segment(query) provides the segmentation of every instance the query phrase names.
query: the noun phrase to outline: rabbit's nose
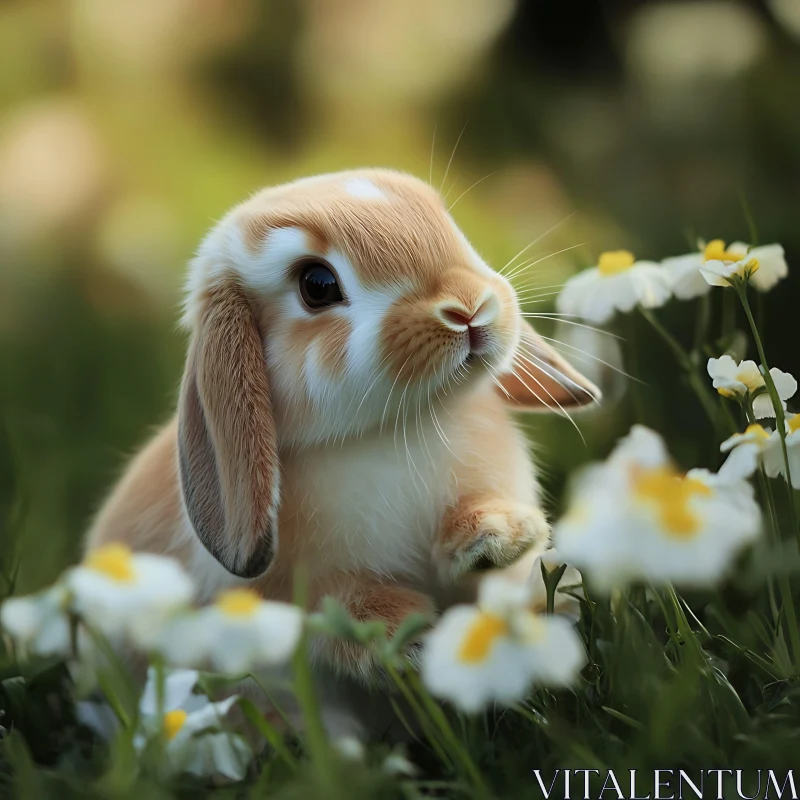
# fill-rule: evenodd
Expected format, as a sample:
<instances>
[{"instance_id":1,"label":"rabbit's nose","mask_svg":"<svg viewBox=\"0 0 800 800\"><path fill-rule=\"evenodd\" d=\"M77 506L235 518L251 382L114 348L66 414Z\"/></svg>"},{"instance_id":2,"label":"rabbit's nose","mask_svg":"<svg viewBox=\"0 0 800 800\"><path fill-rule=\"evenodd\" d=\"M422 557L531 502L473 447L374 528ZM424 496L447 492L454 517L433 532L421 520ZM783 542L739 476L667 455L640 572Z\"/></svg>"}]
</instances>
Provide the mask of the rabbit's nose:
<instances>
[{"instance_id":1,"label":"rabbit's nose","mask_svg":"<svg viewBox=\"0 0 800 800\"><path fill-rule=\"evenodd\" d=\"M497 318L499 314L499 302L494 292L484 296L474 309L470 310L460 303L449 301L440 304L436 309L437 316L450 328L457 331L484 327L492 324Z\"/></svg>"}]
</instances>

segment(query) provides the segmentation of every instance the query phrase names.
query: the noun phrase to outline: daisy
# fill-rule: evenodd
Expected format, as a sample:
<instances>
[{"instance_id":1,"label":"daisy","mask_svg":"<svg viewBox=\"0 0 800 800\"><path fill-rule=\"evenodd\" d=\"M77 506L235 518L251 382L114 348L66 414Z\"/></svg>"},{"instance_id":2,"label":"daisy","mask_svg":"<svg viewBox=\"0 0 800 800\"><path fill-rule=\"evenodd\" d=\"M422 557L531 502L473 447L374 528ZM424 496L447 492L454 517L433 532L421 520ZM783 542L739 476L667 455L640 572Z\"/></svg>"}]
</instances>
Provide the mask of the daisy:
<instances>
[{"instance_id":1,"label":"daisy","mask_svg":"<svg viewBox=\"0 0 800 800\"><path fill-rule=\"evenodd\" d=\"M785 259L783 247L778 244L774 244L751 248L745 243L735 242L728 246L721 240L714 240L706 246L704 253L704 262L700 268L703 278L712 286L729 286L734 278L748 281L761 291L767 291L788 274L788 269Z\"/></svg>"},{"instance_id":2,"label":"daisy","mask_svg":"<svg viewBox=\"0 0 800 800\"><path fill-rule=\"evenodd\" d=\"M737 363L730 355L724 355L718 359L710 358L707 364L707 371L713 382L714 388L724 397L740 399L748 396L752 397L752 407L756 418L775 417L775 411L770 397L767 392L762 369L752 361L744 361ZM790 374L773 367L770 373L784 409L786 409L786 401L795 395L798 387L796 379Z\"/></svg>"},{"instance_id":3,"label":"daisy","mask_svg":"<svg viewBox=\"0 0 800 800\"><path fill-rule=\"evenodd\" d=\"M567 514L554 527L554 541L562 556L590 574L593 585L604 591L632 581L672 582L684 585L707 585L720 579L741 548L759 535L762 520L750 486L734 469L724 470L715 475L704 470L694 470L684 476L674 468L660 435L637 424L619 444L606 462L589 466L574 485L573 498Z\"/></svg>"},{"instance_id":4,"label":"daisy","mask_svg":"<svg viewBox=\"0 0 800 800\"><path fill-rule=\"evenodd\" d=\"M38 594L22 597L8 598L0 608L0 625L14 640L18 647L26 652L43 656L67 656L71 650L70 627L67 612L68 591L63 585L58 584Z\"/></svg>"},{"instance_id":5,"label":"daisy","mask_svg":"<svg viewBox=\"0 0 800 800\"><path fill-rule=\"evenodd\" d=\"M661 306L669 299L671 292L668 276L657 263L646 261L636 261L629 251L602 252L597 266L583 271L569 280L557 298L557 310L562 313L578 315L596 323L605 323L618 311L630 312L637 304L647 309Z\"/></svg>"},{"instance_id":6,"label":"daisy","mask_svg":"<svg viewBox=\"0 0 800 800\"><path fill-rule=\"evenodd\" d=\"M481 582L477 605L457 605L445 612L434 629L427 635L422 655L421 672L423 681L432 694L451 701L463 711L475 713L491 702L510 704L523 698L533 683L555 687L572 685L586 661L585 649L572 626L565 618L535 614L530 608L531 592L528 585L508 581L500 575L490 575Z\"/></svg>"},{"instance_id":7,"label":"daisy","mask_svg":"<svg viewBox=\"0 0 800 800\"><path fill-rule=\"evenodd\" d=\"M791 483L794 489L800 489L800 414L787 415L785 422L785 441L791 476ZM762 455L763 462L767 473L771 478L781 475L786 479L786 468L779 436L777 432L771 435L774 439L774 446L765 449Z\"/></svg>"},{"instance_id":8,"label":"daisy","mask_svg":"<svg viewBox=\"0 0 800 800\"><path fill-rule=\"evenodd\" d=\"M192 581L177 561L168 557L147 553L134 553L124 544L112 543L90 552L82 563L67 572L63 581L71 594L72 609L88 623L110 638L129 636L135 639L163 623L170 614L190 603L194 592Z\"/></svg>"},{"instance_id":9,"label":"daisy","mask_svg":"<svg viewBox=\"0 0 800 800\"><path fill-rule=\"evenodd\" d=\"M242 736L222 731L220 725L239 697L234 695L219 702L210 702L206 696L193 693L199 674L191 670L177 670L165 676L163 688L163 704L159 709L157 676L152 666L148 673L148 680L140 702L140 727L133 741L135 749L141 754L147 746L163 735L166 742L163 746L168 768L173 772L186 772L200 776L220 774L233 780L242 780L253 755L250 746Z\"/></svg>"},{"instance_id":10,"label":"daisy","mask_svg":"<svg viewBox=\"0 0 800 800\"><path fill-rule=\"evenodd\" d=\"M717 282L718 275L711 281L707 280L702 270L707 269L706 262L712 262L711 269L716 272L720 263L740 264L743 268L747 260L754 259L758 261L759 267L750 273L750 282L761 291L766 291L772 288L788 271L782 246L775 244L752 248L741 242L734 242L726 247L724 241L719 239L706 243L700 241L698 251L681 256L668 258L661 262L670 277L673 294L679 299L691 299L708 293L713 285L728 285L724 279L722 283Z\"/></svg>"},{"instance_id":11,"label":"daisy","mask_svg":"<svg viewBox=\"0 0 800 800\"><path fill-rule=\"evenodd\" d=\"M292 656L298 645L303 630L304 614L299 607L285 603L266 601L250 588L233 588L220 593L214 603L197 611L176 616L145 643L162 653L170 664L181 666L196 666L207 664L214 670L231 675L245 674L254 669L285 664Z\"/></svg>"},{"instance_id":12,"label":"daisy","mask_svg":"<svg viewBox=\"0 0 800 800\"><path fill-rule=\"evenodd\" d=\"M665 259L661 263L670 280L673 294L677 299L687 300L707 294L711 291L711 286L705 279L700 270L705 262L703 251Z\"/></svg>"},{"instance_id":13,"label":"daisy","mask_svg":"<svg viewBox=\"0 0 800 800\"><path fill-rule=\"evenodd\" d=\"M384 758L382 765L382 771L389 775L400 777L414 777L419 774L419 770L408 758L401 750L396 750Z\"/></svg>"},{"instance_id":14,"label":"daisy","mask_svg":"<svg viewBox=\"0 0 800 800\"><path fill-rule=\"evenodd\" d=\"M349 735L344 735L333 739L331 743L334 750L336 750L343 759L350 761L363 761L366 755L366 751L363 742L355 736Z\"/></svg>"},{"instance_id":15,"label":"daisy","mask_svg":"<svg viewBox=\"0 0 800 800\"><path fill-rule=\"evenodd\" d=\"M742 479L750 477L755 471L762 460L773 465L779 461L782 465L782 454L779 433L770 431L759 424L750 424L743 433L736 433L723 442L720 446L721 453L730 453L720 470L720 474ZM773 476L779 474L776 467Z\"/></svg>"}]
</instances>

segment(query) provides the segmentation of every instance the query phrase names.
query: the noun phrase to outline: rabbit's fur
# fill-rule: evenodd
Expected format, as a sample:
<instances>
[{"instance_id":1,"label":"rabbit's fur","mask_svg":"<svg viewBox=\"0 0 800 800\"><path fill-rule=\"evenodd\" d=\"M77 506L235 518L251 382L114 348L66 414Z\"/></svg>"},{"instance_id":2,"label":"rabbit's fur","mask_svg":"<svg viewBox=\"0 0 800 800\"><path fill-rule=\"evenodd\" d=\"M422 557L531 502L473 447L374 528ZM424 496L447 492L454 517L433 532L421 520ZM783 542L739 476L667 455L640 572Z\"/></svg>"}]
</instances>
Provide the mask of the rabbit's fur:
<instances>
[{"instance_id":1,"label":"rabbit's fur","mask_svg":"<svg viewBox=\"0 0 800 800\"><path fill-rule=\"evenodd\" d=\"M267 598L291 601L296 568L305 568L313 607L327 594L338 598L357 619L382 619L391 631L408 613L440 610L476 566L508 566L527 550L545 547L549 527L539 505L539 489L525 438L514 423L513 411L579 407L598 398L597 390L541 340L523 320L510 282L487 266L453 222L438 194L421 180L387 170L362 170L314 177L262 191L229 212L205 239L190 269L183 320L191 335L177 414L135 458L98 515L87 539L90 549L113 540L179 558L197 580L204 601L220 588L248 581ZM337 277L344 301L315 311L305 307L297 282L309 260L326 262ZM318 641L314 657L341 675L370 679L370 656L356 645Z\"/></svg>"}]
</instances>

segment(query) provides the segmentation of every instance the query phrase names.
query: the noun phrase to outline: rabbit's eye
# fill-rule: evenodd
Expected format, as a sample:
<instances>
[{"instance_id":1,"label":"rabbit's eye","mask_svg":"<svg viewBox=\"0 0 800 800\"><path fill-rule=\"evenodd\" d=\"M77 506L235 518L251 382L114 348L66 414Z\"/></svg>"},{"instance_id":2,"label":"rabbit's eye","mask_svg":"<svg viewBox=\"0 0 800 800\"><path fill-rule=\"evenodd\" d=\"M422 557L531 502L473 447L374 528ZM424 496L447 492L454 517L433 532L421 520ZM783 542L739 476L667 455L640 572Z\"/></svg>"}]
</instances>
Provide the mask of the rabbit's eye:
<instances>
[{"instance_id":1,"label":"rabbit's eye","mask_svg":"<svg viewBox=\"0 0 800 800\"><path fill-rule=\"evenodd\" d=\"M343 301L343 297L335 275L330 267L321 262L309 262L303 266L299 280L300 293L304 303L311 309L319 309Z\"/></svg>"}]
</instances>

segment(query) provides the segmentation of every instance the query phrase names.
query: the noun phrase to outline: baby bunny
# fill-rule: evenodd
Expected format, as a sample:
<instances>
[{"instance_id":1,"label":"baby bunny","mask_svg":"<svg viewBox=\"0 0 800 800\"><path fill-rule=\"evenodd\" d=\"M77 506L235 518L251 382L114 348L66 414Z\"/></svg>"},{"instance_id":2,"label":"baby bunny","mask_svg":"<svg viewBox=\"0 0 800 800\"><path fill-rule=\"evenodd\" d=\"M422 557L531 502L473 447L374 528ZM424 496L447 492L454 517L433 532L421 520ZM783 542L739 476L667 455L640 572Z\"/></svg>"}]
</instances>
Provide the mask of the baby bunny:
<instances>
[{"instance_id":1,"label":"baby bunny","mask_svg":"<svg viewBox=\"0 0 800 800\"><path fill-rule=\"evenodd\" d=\"M135 458L98 515L88 537L89 549L120 539L135 549L174 555L198 578L204 600L226 585L249 582L267 598L292 601L295 570L303 567L314 607L328 594L342 602L356 619L383 619L391 632L409 612L435 612L475 568L508 566L529 548L544 548L549 534L526 441L514 422L512 412L581 407L598 399L598 390L560 357L523 321L511 283L487 266L454 223L438 194L421 180L388 170L361 170L313 177L262 191L229 212L206 238L190 268L183 321L191 335L176 415ZM364 650L339 642L317 642L314 658L345 675L368 677L372 666Z\"/></svg>"}]
</instances>

